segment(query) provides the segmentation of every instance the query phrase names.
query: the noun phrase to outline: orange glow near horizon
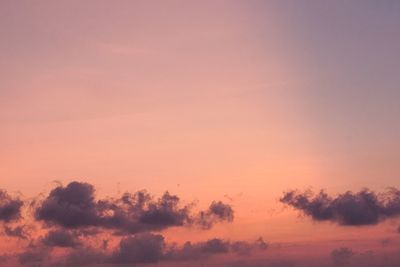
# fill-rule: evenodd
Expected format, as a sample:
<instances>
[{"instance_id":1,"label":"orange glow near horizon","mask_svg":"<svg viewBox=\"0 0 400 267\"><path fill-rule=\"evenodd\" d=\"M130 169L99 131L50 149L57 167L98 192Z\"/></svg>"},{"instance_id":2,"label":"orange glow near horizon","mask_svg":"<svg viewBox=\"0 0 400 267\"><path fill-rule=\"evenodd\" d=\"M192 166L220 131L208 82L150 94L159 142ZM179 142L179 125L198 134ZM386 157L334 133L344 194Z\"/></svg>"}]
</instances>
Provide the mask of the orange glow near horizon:
<instances>
[{"instance_id":1,"label":"orange glow near horizon","mask_svg":"<svg viewBox=\"0 0 400 267\"><path fill-rule=\"evenodd\" d=\"M124 193L145 190L157 198L167 191L178 196L183 204L196 203L194 211L206 210L213 201L220 200L234 208L234 222L217 224L207 232L193 227L172 227L158 231L170 242L202 242L216 237L231 241L240 240L253 241L262 236L271 245L271 255L292 255L306 258L307 252L322 256L341 246L361 251L393 249L400 243L396 228L399 222L390 215L369 225L343 226L336 221L312 220L309 215L283 205L279 200L287 190L325 190L331 196L369 188L375 192L381 192L390 187L399 187L400 132L399 115L399 56L396 52L400 44L398 3L378 3L282 3L278 1L122 1L115 3L104 1L59 1L17 2L7 0L0 3L0 54L0 188L12 195L39 205L57 185L67 186L72 180L94 185L96 199L116 199ZM3 251L24 249L28 241L0 235L0 264ZM55 225L40 223L31 231L37 240ZM108 229L104 235L116 247L120 237ZM33 214L33 204L25 210L27 218Z\"/></svg>"}]
</instances>

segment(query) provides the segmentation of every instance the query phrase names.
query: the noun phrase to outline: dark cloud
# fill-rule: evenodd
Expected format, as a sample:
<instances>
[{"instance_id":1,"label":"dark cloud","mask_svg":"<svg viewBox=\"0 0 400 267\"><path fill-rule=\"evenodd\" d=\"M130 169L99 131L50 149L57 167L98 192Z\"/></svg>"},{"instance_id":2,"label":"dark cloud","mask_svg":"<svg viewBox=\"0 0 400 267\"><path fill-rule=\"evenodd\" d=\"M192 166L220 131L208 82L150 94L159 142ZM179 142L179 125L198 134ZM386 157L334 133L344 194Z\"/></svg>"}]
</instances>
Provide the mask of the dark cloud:
<instances>
[{"instance_id":1,"label":"dark cloud","mask_svg":"<svg viewBox=\"0 0 400 267\"><path fill-rule=\"evenodd\" d=\"M210 206L207 211L200 212L198 216L197 222L202 228L206 229L210 229L215 223L225 221L229 222L233 221L234 216L234 212L231 206L223 203L224 202L219 201L217 202L213 202Z\"/></svg>"},{"instance_id":2,"label":"dark cloud","mask_svg":"<svg viewBox=\"0 0 400 267\"><path fill-rule=\"evenodd\" d=\"M194 262L207 259L214 256L227 254L229 253L241 255L247 255L256 250L263 250L267 247L265 243L261 238L254 242L249 242L241 241L231 242L226 240L215 238L202 242L195 243L187 242L182 246L178 246L173 243L167 243L162 235L150 233L141 233L122 238L117 247L107 252L108 245L107 241L100 245L98 249L91 247L80 246L73 249L64 259L60 260L58 266L79 266L92 265L131 266L136 266L136 264L161 263Z\"/></svg>"},{"instance_id":3,"label":"dark cloud","mask_svg":"<svg viewBox=\"0 0 400 267\"><path fill-rule=\"evenodd\" d=\"M118 249L115 251L111 257L110 262L115 263L123 264L146 263L151 263L160 261L164 256L164 249L166 244L162 235L147 233L143 233L131 237L123 238L120 242Z\"/></svg>"},{"instance_id":4,"label":"dark cloud","mask_svg":"<svg viewBox=\"0 0 400 267\"><path fill-rule=\"evenodd\" d=\"M191 210L189 205L182 205L179 197L172 195L168 192L164 193L159 199L155 199L145 191L139 191L133 194L125 193L121 198L96 200L94 187L86 183L72 182L65 187L59 186L52 190L46 198L37 208L35 212L35 218L45 222L49 225L57 225L67 229L90 228L100 227L114 230L114 234L121 235L132 234L149 231L156 231L165 229L169 227L199 224L204 228L209 228L217 222L227 221L229 222L233 220L233 211L230 206L221 202L213 202L207 211L202 212L197 216L191 215Z\"/></svg>"},{"instance_id":5,"label":"dark cloud","mask_svg":"<svg viewBox=\"0 0 400 267\"><path fill-rule=\"evenodd\" d=\"M163 228L164 225L179 226L183 225L189 219L188 210L188 206L180 209L178 207L179 202L179 198L166 192L158 202L159 203L149 203L147 210L143 211L139 219L140 222L145 224L154 225Z\"/></svg>"},{"instance_id":6,"label":"dark cloud","mask_svg":"<svg viewBox=\"0 0 400 267\"><path fill-rule=\"evenodd\" d=\"M286 192L280 201L301 211L306 215L317 221L332 221L344 226L371 225L376 224L385 219L395 217L400 215L400 191L396 189L392 188L381 194L376 193L367 189L354 193L349 191L333 198L329 196L323 191L315 195L310 191L302 193L295 191Z\"/></svg>"},{"instance_id":7,"label":"dark cloud","mask_svg":"<svg viewBox=\"0 0 400 267\"><path fill-rule=\"evenodd\" d=\"M155 198L145 191L138 191L134 193L126 193L118 198L96 198L94 186L88 183L72 182L64 186L58 185L49 192L42 200L36 199L30 202L29 208L32 209L33 219L29 218L17 224L13 221L21 217L22 201L11 197L2 190L0 197L0 207L3 223L3 234L25 239L29 246L22 252L12 258L24 266L78 266L103 264L112 266L124 264L131 265L145 263L194 261L196 259L207 258L229 253L240 255L248 255L256 249L264 249L267 245L261 240L252 243L243 241L231 242L227 240L215 238L203 242L193 243L188 242L182 246L172 243L166 243L163 236L155 233L171 227L197 226L203 229L210 229L214 224L222 222L233 222L234 212L231 206L220 201L214 201L205 211L195 212L193 203L183 204L178 196L165 192L160 198ZM28 229L40 229L48 231L43 236L36 238L29 235ZM64 252L55 257L52 251ZM119 242L116 248L114 242Z\"/></svg>"},{"instance_id":8,"label":"dark cloud","mask_svg":"<svg viewBox=\"0 0 400 267\"><path fill-rule=\"evenodd\" d=\"M60 230L50 230L42 240L42 243L50 247L75 247L81 245L80 241L76 238L78 237L70 231L62 229L58 229Z\"/></svg>"},{"instance_id":9,"label":"dark cloud","mask_svg":"<svg viewBox=\"0 0 400 267\"><path fill-rule=\"evenodd\" d=\"M48 196L36 211L36 217L38 220L42 220L46 222L62 226L66 228L74 228L88 226L95 226L99 224L99 216L96 203L94 199L94 187L87 183L71 182L65 187L59 186L52 190Z\"/></svg>"},{"instance_id":10,"label":"dark cloud","mask_svg":"<svg viewBox=\"0 0 400 267\"><path fill-rule=\"evenodd\" d=\"M155 201L146 191L140 191L133 194L124 194L121 199L119 199L112 201L103 201L99 204L99 208L103 213L111 212L111 216L105 216L101 219L103 227L115 229L117 234L135 233L148 231L161 230L169 227L178 226L182 226L190 224L192 220L191 218L189 206L180 206L180 200L178 197L167 192L159 199Z\"/></svg>"},{"instance_id":11,"label":"dark cloud","mask_svg":"<svg viewBox=\"0 0 400 267\"><path fill-rule=\"evenodd\" d=\"M6 223L10 222L11 221L19 219L21 215L21 209L23 205L22 201L16 198L13 198L4 191L0 189L0 222L2 221Z\"/></svg>"},{"instance_id":12,"label":"dark cloud","mask_svg":"<svg viewBox=\"0 0 400 267\"><path fill-rule=\"evenodd\" d=\"M195 243L187 242L182 246L178 246L174 243L170 244L166 243L163 236L149 233L145 233L122 239L118 249L113 253L112 262L126 263L141 262L154 262L163 261L167 262L182 261L193 261L201 259L206 259L213 256L231 253L246 257L255 251L262 251L267 248L267 244L260 238L253 242L241 241L232 242L218 238L213 238L203 242L199 242Z\"/></svg>"}]
</instances>

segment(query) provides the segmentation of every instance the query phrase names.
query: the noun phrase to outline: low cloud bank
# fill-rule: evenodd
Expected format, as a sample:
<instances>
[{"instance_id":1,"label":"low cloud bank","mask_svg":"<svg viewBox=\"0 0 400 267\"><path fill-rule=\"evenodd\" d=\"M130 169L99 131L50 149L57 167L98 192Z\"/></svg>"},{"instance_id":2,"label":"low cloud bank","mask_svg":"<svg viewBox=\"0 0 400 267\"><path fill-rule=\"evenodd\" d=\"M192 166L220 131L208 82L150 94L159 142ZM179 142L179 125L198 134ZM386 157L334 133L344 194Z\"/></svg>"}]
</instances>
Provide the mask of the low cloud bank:
<instances>
[{"instance_id":1,"label":"low cloud bank","mask_svg":"<svg viewBox=\"0 0 400 267\"><path fill-rule=\"evenodd\" d=\"M310 191L302 192L294 190L284 193L280 200L281 202L294 208L300 211L307 216L316 221L330 221L345 226L352 226L375 225L387 219L400 216L400 190L391 188L385 192L379 193L366 189L355 193L349 191L331 198L324 190L316 194Z\"/></svg>"}]
</instances>

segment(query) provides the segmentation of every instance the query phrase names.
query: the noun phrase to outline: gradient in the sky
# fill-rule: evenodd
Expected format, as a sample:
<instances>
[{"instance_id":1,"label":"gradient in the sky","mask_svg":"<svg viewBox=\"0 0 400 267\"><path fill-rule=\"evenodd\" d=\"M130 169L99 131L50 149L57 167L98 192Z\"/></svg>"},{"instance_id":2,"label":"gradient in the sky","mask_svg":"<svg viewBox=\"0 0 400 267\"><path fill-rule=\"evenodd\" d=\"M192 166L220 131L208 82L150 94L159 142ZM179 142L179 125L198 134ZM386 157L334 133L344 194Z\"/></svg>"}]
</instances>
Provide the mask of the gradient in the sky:
<instances>
[{"instance_id":1,"label":"gradient in the sky","mask_svg":"<svg viewBox=\"0 0 400 267\"><path fill-rule=\"evenodd\" d=\"M309 246L325 251L342 246L353 246L361 251L380 247L379 240L395 240L383 248L399 248L399 236L395 232L398 222L391 220L374 226L344 227L329 223L314 223L285 208L278 200L284 191L291 189L325 189L333 195L366 187L379 191L391 186L399 186L400 167L400 52L400 3L396 1L99 1L20 1L2 0L0 6L0 187L15 195L31 198L47 194L58 180L65 185L74 180L93 183L98 197L115 196L127 191L146 189L159 197L166 189L188 203L196 201L201 209L216 199L223 199L235 209L235 222L216 226L207 232L190 229L168 229L163 233L171 241L202 241L216 236L233 240L254 240L261 236L273 244L296 244L304 248L300 254L312 251Z\"/></svg>"}]
</instances>

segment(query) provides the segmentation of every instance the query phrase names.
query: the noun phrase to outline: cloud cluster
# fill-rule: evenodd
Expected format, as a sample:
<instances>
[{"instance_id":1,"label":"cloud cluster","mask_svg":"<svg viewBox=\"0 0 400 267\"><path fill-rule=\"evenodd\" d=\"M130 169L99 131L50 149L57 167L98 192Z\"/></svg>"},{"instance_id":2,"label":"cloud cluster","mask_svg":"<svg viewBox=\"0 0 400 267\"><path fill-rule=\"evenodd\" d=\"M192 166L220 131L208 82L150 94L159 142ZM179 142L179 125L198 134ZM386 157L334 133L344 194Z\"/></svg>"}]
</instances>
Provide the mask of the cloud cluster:
<instances>
[{"instance_id":1,"label":"cloud cluster","mask_svg":"<svg viewBox=\"0 0 400 267\"><path fill-rule=\"evenodd\" d=\"M200 242L187 242L181 245L167 242L161 231L174 227L190 227L195 226L206 231L217 223L232 222L234 218L234 212L231 206L220 201L213 201L207 209L197 212L192 204L184 204L178 196L166 192L157 199L144 190L131 193L125 193L116 198L97 198L94 186L88 183L72 182L64 186L57 186L41 199L28 206L31 212L23 211L24 201L12 197L4 191L0 191L0 211L3 235L19 238L18 242L26 242L27 246L14 257L7 255L2 257L3 262L16 258L21 265L30 266L132 266L143 264L166 264L166 266L188 262L192 263L204 261L217 263L218 259L243 259L257 251L263 251L269 247L261 238L253 242L243 241L236 241L214 238ZM322 191L316 194L310 191L303 192L291 191L285 193L280 201L299 210L316 221L330 221L342 225L374 225L386 219L400 215L400 191L393 188L383 193L376 193L367 189L354 193L349 191L333 197ZM314 266L326 266L326 264L337 266L345 266L354 261L363 261L366 257L346 248L339 248L326 255L326 263ZM264 266L291 266L292 261L271 261ZM239 260L237 266L246 266ZM34 216L28 218L29 213Z\"/></svg>"},{"instance_id":2,"label":"cloud cluster","mask_svg":"<svg viewBox=\"0 0 400 267\"><path fill-rule=\"evenodd\" d=\"M237 242L232 242L216 238L201 242L195 243L187 242L182 246L167 243L161 234L147 233L139 233L131 236L123 237L116 248L111 253L91 248L87 248L78 250L74 250L63 259L62 263L67 266L76 266L77 263L80 266L94 264L104 264L125 265L129 266L144 263L172 262L189 261L194 261L218 255L232 253L242 255L250 255L251 252L259 250L261 251L267 249L267 245L261 238L254 242L247 242L243 241ZM244 248L247 254L242 254Z\"/></svg>"},{"instance_id":3,"label":"cloud cluster","mask_svg":"<svg viewBox=\"0 0 400 267\"><path fill-rule=\"evenodd\" d=\"M221 202L213 202L207 211L203 211L196 215L192 215L191 206L187 205L181 205L180 198L166 191L159 199L155 199L145 191L139 191L133 194L125 193L122 197L115 199L107 199L95 200L95 188L88 183L72 182L66 186L59 186L53 189L46 198L37 208L35 212L35 218L49 225L54 225L70 229L97 227L114 230L114 233L120 235L133 234L142 232L163 230L169 227L191 225L197 224L204 228L208 229L216 223L225 221L229 222L233 220L233 211L230 206Z\"/></svg>"},{"instance_id":4,"label":"cloud cluster","mask_svg":"<svg viewBox=\"0 0 400 267\"><path fill-rule=\"evenodd\" d=\"M67 230L55 230L48 232L46 236L40 239L39 242L33 242L22 252L18 256L19 263L26 266L95 266L99 265L114 266L136 266L136 264L157 263L195 262L199 260L210 259L216 256L229 254L241 256L249 256L252 252L263 251L269 246L260 238L254 242L238 241L233 242L217 238L213 238L203 242L192 243L188 242L182 245L178 245L174 243L168 243L162 234L147 232L126 236L121 238L116 246L109 249L105 246L95 247L87 243L81 242L77 238L73 231ZM52 252L55 247L66 249L68 253L61 257L56 258L52 258Z\"/></svg>"},{"instance_id":5,"label":"cloud cluster","mask_svg":"<svg viewBox=\"0 0 400 267\"><path fill-rule=\"evenodd\" d=\"M400 215L400 191L394 188L392 188L380 194L374 192L367 189L354 193L350 191L340 194L335 197L330 197L323 190L316 194L309 191L304 192L292 191L286 192L280 200L283 203L293 207L316 221L331 221L344 226L351 226L374 225L386 219L396 217Z\"/></svg>"},{"instance_id":6,"label":"cloud cluster","mask_svg":"<svg viewBox=\"0 0 400 267\"><path fill-rule=\"evenodd\" d=\"M253 242L241 241L237 241L233 242L217 238L213 238L206 241L192 244L191 242L186 242L182 248L174 251L175 252L171 254L172 258L185 259L198 257L200 255L212 255L219 254L232 253L240 255L250 255L254 251L267 249L268 245L262 238L260 238Z\"/></svg>"},{"instance_id":7,"label":"cloud cluster","mask_svg":"<svg viewBox=\"0 0 400 267\"><path fill-rule=\"evenodd\" d=\"M234 212L231 206L220 201L213 201L207 209L197 212L193 204L183 204L178 196L166 192L157 199L145 191L139 191L132 193L125 193L116 198L97 198L95 187L88 183L74 181L64 186L60 185L56 186L45 196L32 202L26 202L23 219L21 214L25 204L22 200L12 197L4 191L0 191L0 220L3 230L0 234L25 240L27 245L24 250L16 255L19 263L28 266L81 266L95 264L108 264L115 265L190 260L189 255L199 257L225 253L247 254L256 248L266 247L265 243L261 240L251 244L243 241L234 243L217 239L195 244L188 242L183 246L167 243L160 232L171 227L190 227L195 226L200 229L207 230L213 227L215 223L232 222L234 217ZM64 251L63 257L54 260L53 251ZM29 230L36 229L31 237ZM13 257L3 257L5 261ZM112 246L108 245L111 238Z\"/></svg>"}]
</instances>

